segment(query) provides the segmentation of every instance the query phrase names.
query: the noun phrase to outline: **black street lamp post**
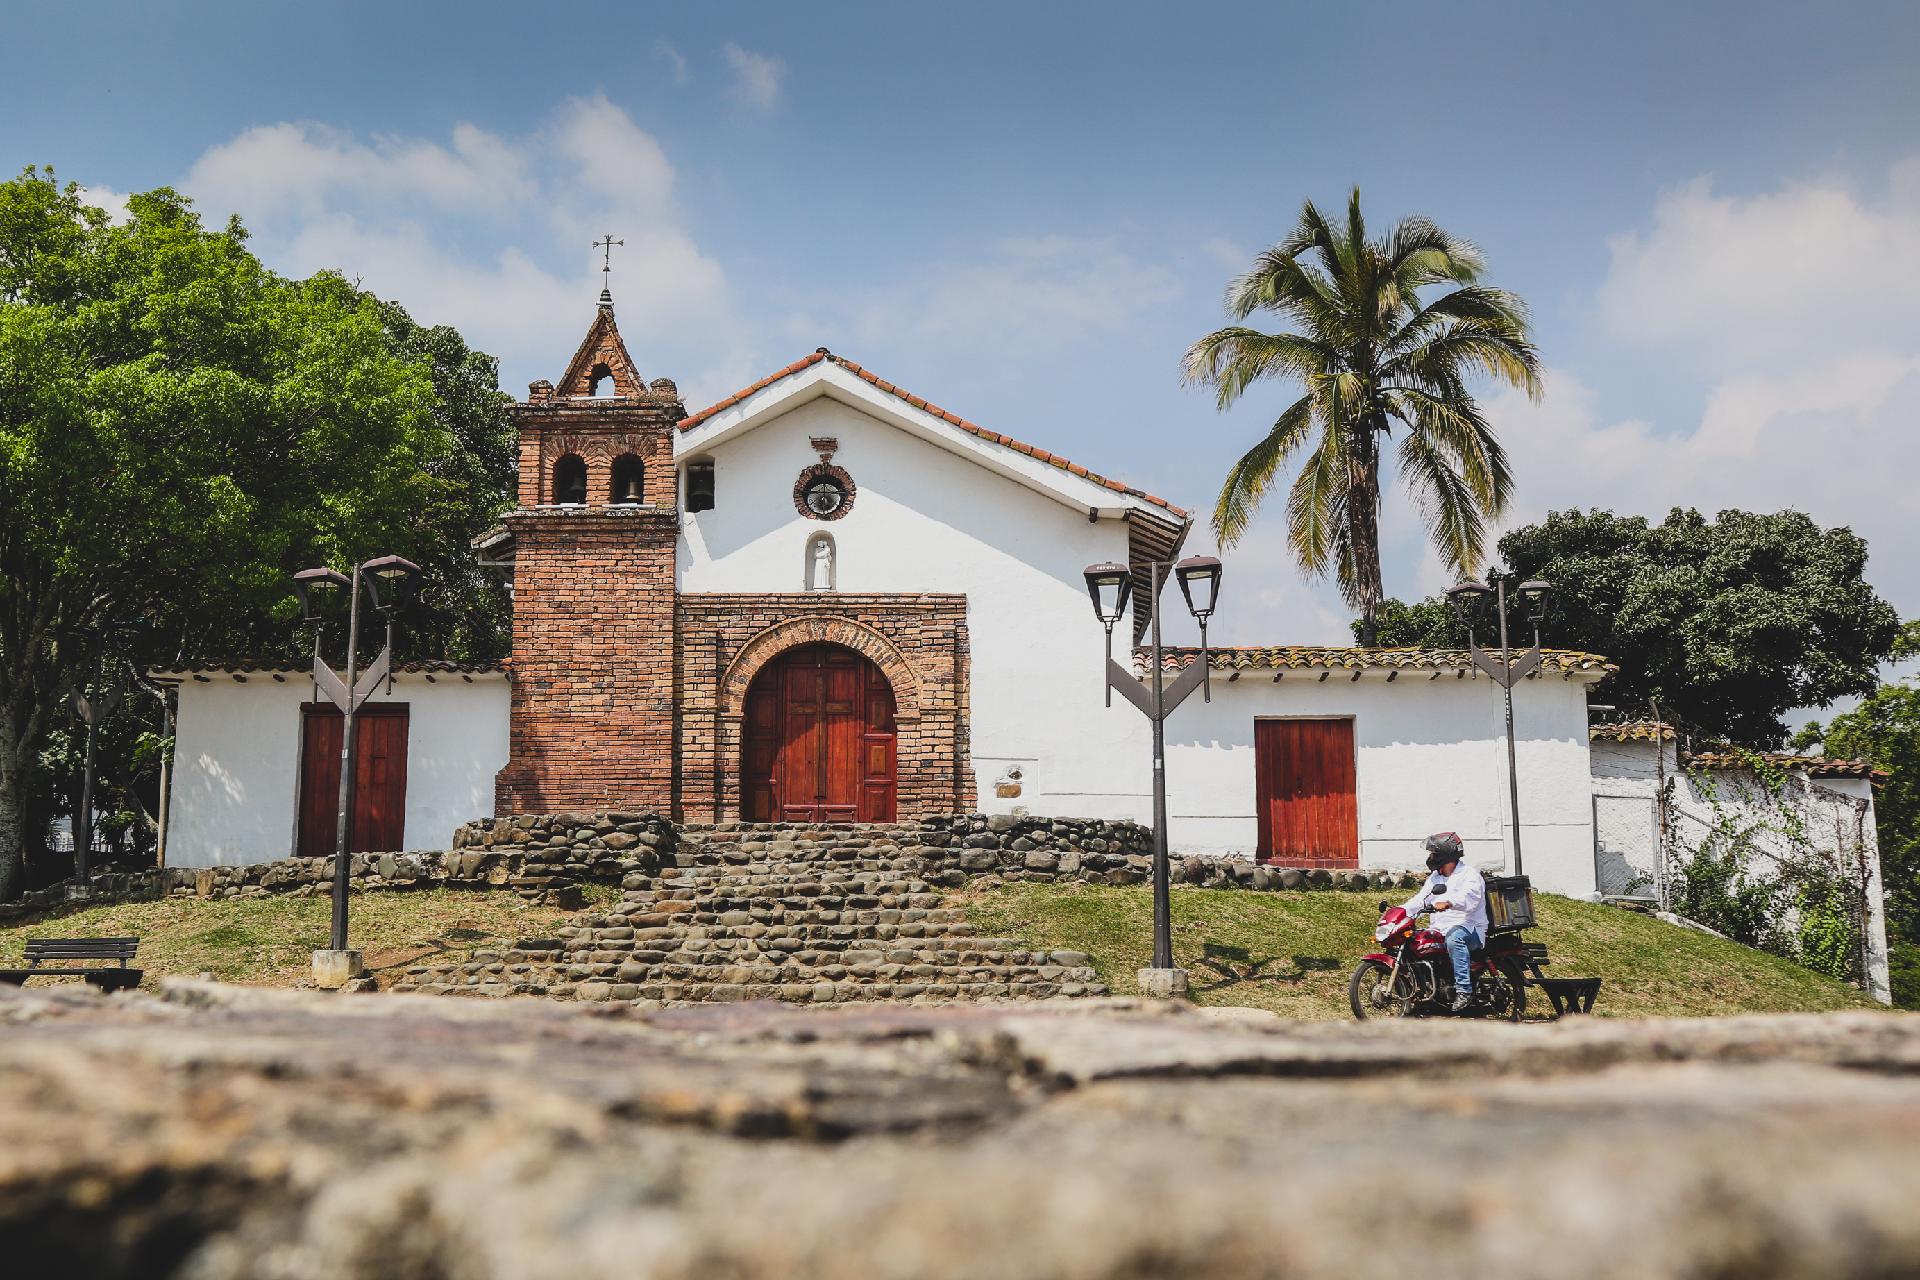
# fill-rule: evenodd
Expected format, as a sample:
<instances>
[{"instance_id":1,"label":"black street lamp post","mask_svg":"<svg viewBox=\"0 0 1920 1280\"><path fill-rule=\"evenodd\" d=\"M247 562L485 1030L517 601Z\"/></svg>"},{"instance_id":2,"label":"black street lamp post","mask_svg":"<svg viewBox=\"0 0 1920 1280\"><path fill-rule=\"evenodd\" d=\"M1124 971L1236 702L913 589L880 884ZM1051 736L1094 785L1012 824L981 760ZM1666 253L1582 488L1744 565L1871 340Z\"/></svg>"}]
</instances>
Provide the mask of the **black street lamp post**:
<instances>
[{"instance_id":1,"label":"black street lamp post","mask_svg":"<svg viewBox=\"0 0 1920 1280\"><path fill-rule=\"evenodd\" d=\"M1153 875L1154 942L1152 968L1142 973L1142 986L1149 994L1172 995L1186 990L1185 973L1176 969L1171 950L1168 827L1166 797L1164 721L1199 686L1210 702L1209 665L1206 630L1217 600L1222 565L1216 558L1195 556L1172 565L1159 561L1150 562L1146 603L1151 619L1150 686L1144 687L1132 670L1114 661L1111 652L1112 629L1124 613L1134 581L1129 567L1111 562L1089 566L1084 574L1093 606L1106 631L1106 685L1108 706L1116 689L1152 722L1154 838ZM1187 605L1201 628L1200 658L1168 686L1164 680L1162 641L1158 603L1170 567L1179 581Z\"/></svg>"},{"instance_id":2,"label":"black street lamp post","mask_svg":"<svg viewBox=\"0 0 1920 1280\"><path fill-rule=\"evenodd\" d=\"M1465 580L1448 589L1448 595L1456 609L1464 613L1467 599L1492 594L1496 600L1501 648L1497 659L1474 643L1469 617L1469 653L1474 664L1502 687L1504 693L1506 742L1509 771L1509 793L1513 849L1513 875L1524 875L1517 777L1517 757L1512 689L1514 683L1533 673L1542 663L1538 627L1544 615L1544 601L1551 584L1537 579L1516 582L1514 573L1489 575L1491 581ZM1509 584L1528 600L1533 631L1533 647L1516 656L1511 651L1507 611Z\"/></svg>"},{"instance_id":3,"label":"black street lamp post","mask_svg":"<svg viewBox=\"0 0 1920 1280\"><path fill-rule=\"evenodd\" d=\"M330 947L333 957L347 957L349 886L356 712L381 683L390 679L393 613L406 586L420 571L417 564L390 554L356 565L351 577L329 568L307 569L294 574L294 584L303 606L303 620L315 624L313 678L316 688L340 709L343 717L340 776L338 788ZM321 652L323 627L319 604L343 586L350 591L346 670L343 678L326 663ZM363 673L357 667L361 595L363 586L374 607L385 616L386 634L384 647ZM315 953L316 978L321 977L324 953ZM385 580L388 590L384 601L375 582ZM357 970L357 961L345 961L349 968Z\"/></svg>"}]
</instances>

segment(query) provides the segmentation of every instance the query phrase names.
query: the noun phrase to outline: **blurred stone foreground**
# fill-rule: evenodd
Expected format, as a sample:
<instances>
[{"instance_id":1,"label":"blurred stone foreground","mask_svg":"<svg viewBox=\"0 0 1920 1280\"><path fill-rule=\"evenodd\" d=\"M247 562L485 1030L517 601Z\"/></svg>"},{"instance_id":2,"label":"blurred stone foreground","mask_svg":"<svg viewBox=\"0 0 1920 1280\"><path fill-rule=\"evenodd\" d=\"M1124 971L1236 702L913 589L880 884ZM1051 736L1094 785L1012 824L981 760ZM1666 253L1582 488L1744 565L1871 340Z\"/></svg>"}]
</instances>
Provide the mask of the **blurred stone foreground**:
<instances>
[{"instance_id":1,"label":"blurred stone foreground","mask_svg":"<svg viewBox=\"0 0 1920 1280\"><path fill-rule=\"evenodd\" d=\"M9 1275L267 1280L540 1280L625 1276L890 1278L1299 1277L1888 1277L1920 1274L1920 1016L1879 1014L1541 1025L1306 1025L1122 1003L821 1009L740 1005L635 1012L534 1001L342 996L167 982L158 995L0 989L0 1248Z\"/></svg>"}]
</instances>

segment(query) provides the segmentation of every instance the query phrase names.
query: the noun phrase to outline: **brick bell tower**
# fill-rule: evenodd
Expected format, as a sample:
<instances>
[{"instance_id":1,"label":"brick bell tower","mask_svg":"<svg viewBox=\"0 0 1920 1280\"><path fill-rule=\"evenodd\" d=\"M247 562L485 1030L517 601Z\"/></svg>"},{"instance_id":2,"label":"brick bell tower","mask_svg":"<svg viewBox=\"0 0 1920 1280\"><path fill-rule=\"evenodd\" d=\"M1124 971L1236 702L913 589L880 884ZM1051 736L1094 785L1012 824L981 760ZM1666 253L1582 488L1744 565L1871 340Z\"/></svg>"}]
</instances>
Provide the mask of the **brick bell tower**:
<instances>
[{"instance_id":1,"label":"brick bell tower","mask_svg":"<svg viewBox=\"0 0 1920 1280\"><path fill-rule=\"evenodd\" d=\"M596 317L558 384L533 383L527 400L511 408L519 439L518 506L504 521L512 540L514 588L509 762L496 777L495 812L500 815L577 810L639 810L670 814L673 810L676 547L679 522L672 438L686 410L671 379L644 383L619 334L610 291L603 288Z\"/></svg>"}]
</instances>

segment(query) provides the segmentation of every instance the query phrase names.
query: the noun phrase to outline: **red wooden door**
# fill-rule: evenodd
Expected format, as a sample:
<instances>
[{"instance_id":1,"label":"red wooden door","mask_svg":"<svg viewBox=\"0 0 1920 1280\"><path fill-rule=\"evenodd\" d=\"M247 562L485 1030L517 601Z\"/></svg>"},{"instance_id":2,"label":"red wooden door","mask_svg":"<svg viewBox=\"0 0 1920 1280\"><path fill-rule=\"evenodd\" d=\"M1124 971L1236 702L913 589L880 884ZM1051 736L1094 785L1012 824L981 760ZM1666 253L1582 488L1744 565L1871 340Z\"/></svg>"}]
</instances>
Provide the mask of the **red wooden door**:
<instances>
[{"instance_id":1,"label":"red wooden door","mask_svg":"<svg viewBox=\"0 0 1920 1280\"><path fill-rule=\"evenodd\" d=\"M390 852L403 850L407 771L408 705L398 703L377 703L364 706L356 715L351 852ZM300 856L321 856L335 853L343 718L335 707L322 704L303 704L297 851Z\"/></svg>"},{"instance_id":2,"label":"red wooden door","mask_svg":"<svg viewBox=\"0 0 1920 1280\"><path fill-rule=\"evenodd\" d=\"M768 665L757 677L747 699L743 747L743 815L749 819L801 822L881 822L894 820L896 795L894 703L890 685L876 666L853 651L831 645L812 645L793 650Z\"/></svg>"},{"instance_id":3,"label":"red wooden door","mask_svg":"<svg viewBox=\"0 0 1920 1280\"><path fill-rule=\"evenodd\" d=\"M1356 868L1358 864L1357 814L1353 722L1349 719L1256 720L1255 727L1258 856L1261 861L1301 867Z\"/></svg>"}]
</instances>

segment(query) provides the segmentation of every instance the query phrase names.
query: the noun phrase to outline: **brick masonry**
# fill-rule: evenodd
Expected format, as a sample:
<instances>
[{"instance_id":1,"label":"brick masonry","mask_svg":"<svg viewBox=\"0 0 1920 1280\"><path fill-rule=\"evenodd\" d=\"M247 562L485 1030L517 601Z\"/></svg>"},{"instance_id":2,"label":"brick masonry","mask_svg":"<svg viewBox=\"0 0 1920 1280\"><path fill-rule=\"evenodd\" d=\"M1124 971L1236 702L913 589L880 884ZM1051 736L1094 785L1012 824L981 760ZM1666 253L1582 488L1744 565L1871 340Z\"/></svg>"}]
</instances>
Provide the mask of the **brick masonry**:
<instances>
[{"instance_id":1,"label":"brick masonry","mask_svg":"<svg viewBox=\"0 0 1920 1280\"><path fill-rule=\"evenodd\" d=\"M904 820L971 810L975 799L967 733L969 662L966 599L959 595L800 593L676 595L679 508L671 437L686 413L671 380L642 381L619 336L610 303L604 303L558 386L539 381L513 412L520 439L518 508L504 520L515 546L510 760L495 779L495 814L645 810L697 821L727 821L740 816L742 727L747 689L765 663L795 646L823 642L845 645L875 662L893 686L897 708L897 815ZM555 464L571 454L583 460L588 481L585 505L554 505ZM612 505L613 467L627 453L641 460L643 504Z\"/></svg>"},{"instance_id":2,"label":"brick masonry","mask_svg":"<svg viewBox=\"0 0 1920 1280\"><path fill-rule=\"evenodd\" d=\"M741 753L746 697L755 675L772 659L797 646L825 641L851 648L875 663L892 685L896 701L898 814L900 821L971 810L975 799L968 738L969 647L965 596L814 593L690 594L679 597L680 814L689 822L737 821L741 804Z\"/></svg>"}]
</instances>

